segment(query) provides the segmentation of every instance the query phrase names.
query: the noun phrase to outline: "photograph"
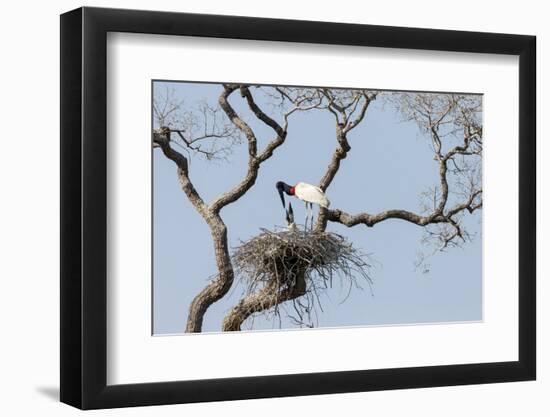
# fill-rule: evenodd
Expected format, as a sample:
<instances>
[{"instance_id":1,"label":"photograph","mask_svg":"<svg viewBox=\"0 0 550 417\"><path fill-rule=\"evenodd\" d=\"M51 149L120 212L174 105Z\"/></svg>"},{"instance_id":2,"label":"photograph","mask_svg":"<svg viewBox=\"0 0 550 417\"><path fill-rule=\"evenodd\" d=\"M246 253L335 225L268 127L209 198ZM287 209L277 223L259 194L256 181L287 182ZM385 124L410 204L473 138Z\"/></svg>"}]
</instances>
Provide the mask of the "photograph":
<instances>
[{"instance_id":1,"label":"photograph","mask_svg":"<svg viewBox=\"0 0 550 417\"><path fill-rule=\"evenodd\" d=\"M483 322L483 94L472 92L403 91L360 87L266 85L251 83L204 82L193 80L153 80L151 111L152 135L152 334L156 336L243 331L283 331L328 328Z\"/></svg>"}]
</instances>

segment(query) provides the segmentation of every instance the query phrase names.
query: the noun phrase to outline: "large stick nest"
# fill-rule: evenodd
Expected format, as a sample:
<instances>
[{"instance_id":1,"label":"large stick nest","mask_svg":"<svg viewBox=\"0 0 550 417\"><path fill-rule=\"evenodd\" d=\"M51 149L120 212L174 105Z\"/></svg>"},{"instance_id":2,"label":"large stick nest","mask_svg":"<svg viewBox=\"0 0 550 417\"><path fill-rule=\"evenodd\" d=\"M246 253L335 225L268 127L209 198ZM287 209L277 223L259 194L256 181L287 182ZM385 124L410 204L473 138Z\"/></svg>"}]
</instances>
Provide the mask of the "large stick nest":
<instances>
[{"instance_id":1,"label":"large stick nest","mask_svg":"<svg viewBox=\"0 0 550 417\"><path fill-rule=\"evenodd\" d=\"M333 286L335 278L346 291L344 302L353 288L361 288L360 281L366 281L370 286L371 282L368 272L370 266L367 262L368 256L356 248L342 236L331 232L316 232L299 230L274 232L261 228L261 233L235 248L232 258L237 275L245 282L245 296L263 294L267 297L279 297L283 294L290 294L289 290L300 286L299 297L290 296L286 299L276 300L273 313L279 315L278 307L282 302L293 299L294 312L287 312L289 318L298 324L313 327L312 314L316 316L318 307L321 311L320 294ZM267 314L268 310L259 312ZM268 288L273 290L265 293ZM264 300L265 305L271 304Z\"/></svg>"}]
</instances>

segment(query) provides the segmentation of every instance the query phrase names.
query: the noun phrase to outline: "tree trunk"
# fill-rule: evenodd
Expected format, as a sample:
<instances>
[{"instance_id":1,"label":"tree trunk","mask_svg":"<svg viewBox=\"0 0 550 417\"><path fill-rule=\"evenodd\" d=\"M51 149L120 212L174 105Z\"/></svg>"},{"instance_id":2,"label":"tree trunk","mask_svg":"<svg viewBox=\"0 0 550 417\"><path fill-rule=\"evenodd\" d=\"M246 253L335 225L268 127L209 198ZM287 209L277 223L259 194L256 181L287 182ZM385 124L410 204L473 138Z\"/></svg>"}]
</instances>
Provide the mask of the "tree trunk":
<instances>
[{"instance_id":1,"label":"tree trunk","mask_svg":"<svg viewBox=\"0 0 550 417\"><path fill-rule=\"evenodd\" d=\"M304 295L306 291L305 270L297 272L296 282L293 285L282 290L279 289L279 283L275 280L256 293L251 294L243 299L228 313L224 319L222 327L223 331L240 331L241 327L245 320L255 313L267 310L276 306L286 301L289 301Z\"/></svg>"},{"instance_id":2,"label":"tree trunk","mask_svg":"<svg viewBox=\"0 0 550 417\"><path fill-rule=\"evenodd\" d=\"M193 300L190 306L186 328L186 332L196 333L202 331L203 318L206 311L211 305L225 296L231 287L234 279L234 273L229 254L227 235L227 229L222 219L216 215L212 215L207 221L211 228L212 239L214 244L214 248L218 274L216 278L202 290Z\"/></svg>"}]
</instances>

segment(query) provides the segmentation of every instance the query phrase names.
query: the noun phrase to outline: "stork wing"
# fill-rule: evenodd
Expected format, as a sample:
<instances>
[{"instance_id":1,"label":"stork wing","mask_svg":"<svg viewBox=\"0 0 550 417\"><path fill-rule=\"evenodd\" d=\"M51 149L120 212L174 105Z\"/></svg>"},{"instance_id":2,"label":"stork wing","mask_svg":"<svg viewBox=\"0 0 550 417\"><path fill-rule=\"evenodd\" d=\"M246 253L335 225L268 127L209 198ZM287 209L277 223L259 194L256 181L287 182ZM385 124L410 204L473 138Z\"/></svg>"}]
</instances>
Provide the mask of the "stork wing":
<instances>
[{"instance_id":1,"label":"stork wing","mask_svg":"<svg viewBox=\"0 0 550 417\"><path fill-rule=\"evenodd\" d=\"M296 196L302 200L317 204L324 207L328 207L330 205L330 201L327 198L322 190L318 187L310 184L304 183L298 183L295 188L296 188Z\"/></svg>"}]
</instances>

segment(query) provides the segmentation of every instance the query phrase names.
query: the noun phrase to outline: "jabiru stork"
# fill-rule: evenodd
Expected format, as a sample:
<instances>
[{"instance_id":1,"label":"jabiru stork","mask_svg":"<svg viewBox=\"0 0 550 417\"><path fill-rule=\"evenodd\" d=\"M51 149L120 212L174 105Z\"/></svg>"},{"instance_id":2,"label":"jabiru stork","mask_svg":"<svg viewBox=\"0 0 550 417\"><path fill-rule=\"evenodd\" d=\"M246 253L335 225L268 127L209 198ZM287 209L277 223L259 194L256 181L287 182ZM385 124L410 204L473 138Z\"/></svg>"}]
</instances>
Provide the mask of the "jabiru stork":
<instances>
[{"instance_id":1,"label":"jabiru stork","mask_svg":"<svg viewBox=\"0 0 550 417\"><path fill-rule=\"evenodd\" d=\"M299 181L295 186L291 186L281 181L277 181L276 186L278 191L284 208L286 209L284 194L297 197L299 199L305 202L306 212L306 219L305 224L307 227L307 220L311 215L311 225L313 228L313 203L325 208L329 208L330 202L323 191L319 187Z\"/></svg>"}]
</instances>

